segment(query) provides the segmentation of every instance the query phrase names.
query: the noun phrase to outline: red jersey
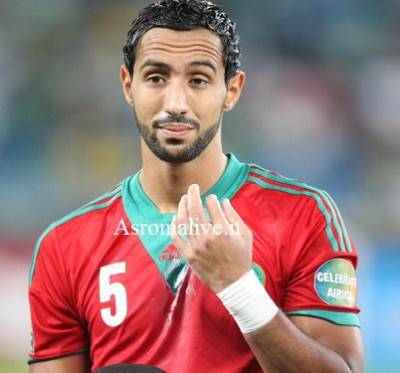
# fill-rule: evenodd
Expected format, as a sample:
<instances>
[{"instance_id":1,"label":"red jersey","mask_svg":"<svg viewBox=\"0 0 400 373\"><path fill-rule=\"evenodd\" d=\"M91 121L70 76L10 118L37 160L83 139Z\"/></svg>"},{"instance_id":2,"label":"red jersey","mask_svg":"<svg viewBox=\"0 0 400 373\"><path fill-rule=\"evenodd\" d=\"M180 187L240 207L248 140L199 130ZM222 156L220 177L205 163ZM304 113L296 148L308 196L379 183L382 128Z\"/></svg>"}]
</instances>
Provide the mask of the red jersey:
<instances>
[{"instance_id":1,"label":"red jersey","mask_svg":"<svg viewBox=\"0 0 400 373\"><path fill-rule=\"evenodd\" d=\"M30 273L29 297L31 310L33 341L30 362L53 359L87 350L92 362L92 370L115 363L147 364L156 366L170 373L201 372L261 372L261 369L236 324L215 294L199 280L173 246L167 229L174 214L161 214L142 188L137 174L123 181L117 188L51 225L40 238L34 252ZM220 200L229 198L233 206L253 233L253 268L270 296L280 309L288 315L299 315L321 318L340 325L358 325L355 297L356 283L354 269L357 263L357 256L337 207L326 192L313 188L299 181L283 177L254 165L241 163L230 153L226 169L216 184L202 196L203 201L210 194L216 194Z\"/></svg>"}]
</instances>

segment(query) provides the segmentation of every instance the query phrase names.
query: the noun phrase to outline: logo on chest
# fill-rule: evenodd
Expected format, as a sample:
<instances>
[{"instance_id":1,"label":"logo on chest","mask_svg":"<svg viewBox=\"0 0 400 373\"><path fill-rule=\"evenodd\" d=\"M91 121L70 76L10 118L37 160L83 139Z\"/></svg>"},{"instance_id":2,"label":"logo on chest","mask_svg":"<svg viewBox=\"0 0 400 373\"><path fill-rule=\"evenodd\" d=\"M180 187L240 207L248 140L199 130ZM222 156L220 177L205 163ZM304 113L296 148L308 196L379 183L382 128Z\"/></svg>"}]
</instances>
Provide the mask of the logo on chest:
<instances>
[{"instance_id":1,"label":"logo on chest","mask_svg":"<svg viewBox=\"0 0 400 373\"><path fill-rule=\"evenodd\" d=\"M176 259L180 259L181 257L181 255L175 247L171 244L167 246L167 247L163 249L158 258L161 262L170 261Z\"/></svg>"}]
</instances>

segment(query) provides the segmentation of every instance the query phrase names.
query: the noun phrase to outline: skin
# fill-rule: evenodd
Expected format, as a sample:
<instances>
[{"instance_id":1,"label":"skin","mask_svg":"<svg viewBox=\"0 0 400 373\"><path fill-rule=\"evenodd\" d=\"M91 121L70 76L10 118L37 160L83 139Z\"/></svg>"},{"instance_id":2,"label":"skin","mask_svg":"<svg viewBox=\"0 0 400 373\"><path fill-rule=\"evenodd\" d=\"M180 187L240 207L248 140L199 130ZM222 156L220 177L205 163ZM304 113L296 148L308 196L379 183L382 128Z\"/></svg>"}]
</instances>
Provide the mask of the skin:
<instances>
[{"instance_id":1,"label":"skin","mask_svg":"<svg viewBox=\"0 0 400 373\"><path fill-rule=\"evenodd\" d=\"M158 142L171 157L177 156L186 150L206 131L221 120L224 112L231 110L239 99L245 80L244 72L239 72L226 84L224 78L223 51L221 41L217 35L205 29L178 32L166 29L156 28L145 33L138 49L132 78L125 66L121 66L120 73L123 92L127 102L135 111L137 120ZM157 157L142 138L141 149L143 164L140 180L145 191L162 213L177 212L172 224L189 224L190 219L203 224L221 224L225 230L230 223L239 227L239 234L211 232L190 236L186 242L178 235L172 234L173 243L189 263L192 269L203 282L217 293L241 277L251 268L252 250L252 233L228 201L220 203L215 196L208 196L206 203L210 214L211 222L207 220L200 198L221 176L228 161L222 150L220 126L213 139L199 156L187 162L166 162ZM339 326L316 318L302 317L288 318L280 311L269 323L255 332L243 335L265 372L363 372L363 353L361 336L358 328ZM87 372L85 355L74 355L47 362L32 364L30 373L70 372L83 373ZM199 128L188 131L185 135L173 140L174 136L152 126L156 120L162 121L174 115L182 115L199 123Z\"/></svg>"},{"instance_id":2,"label":"skin","mask_svg":"<svg viewBox=\"0 0 400 373\"><path fill-rule=\"evenodd\" d=\"M32 373L85 373L90 372L90 370L87 356L84 354L77 354L69 356L43 362L31 364L29 367L29 372Z\"/></svg>"},{"instance_id":3,"label":"skin","mask_svg":"<svg viewBox=\"0 0 400 373\"><path fill-rule=\"evenodd\" d=\"M126 68L122 65L120 74L126 101L135 109L137 117L150 128L152 121L164 118L171 114L182 114L201 123L201 129L205 131L217 122L221 117L222 112L231 110L239 98L246 76L241 72L225 86L222 47L219 37L207 30L195 30L187 32L180 32L164 29L152 29L144 35L139 47L132 80ZM221 133L220 128L215 137L199 157L190 162L182 163L169 163L161 161L150 150L141 139L141 148L143 164L140 180L143 187L162 213L174 212L181 197L187 190L188 186L196 182L204 192L215 183L223 172L227 159L222 150ZM168 145L164 136L158 133L161 142L171 153L176 154L185 147L193 143L199 134L192 130L181 145ZM140 68L150 60L165 63L171 67L165 70L149 66L144 69ZM213 66L215 70L207 66L190 66L193 62L205 61ZM199 174L198 169L210 164L214 166L208 168L206 173Z\"/></svg>"}]
</instances>

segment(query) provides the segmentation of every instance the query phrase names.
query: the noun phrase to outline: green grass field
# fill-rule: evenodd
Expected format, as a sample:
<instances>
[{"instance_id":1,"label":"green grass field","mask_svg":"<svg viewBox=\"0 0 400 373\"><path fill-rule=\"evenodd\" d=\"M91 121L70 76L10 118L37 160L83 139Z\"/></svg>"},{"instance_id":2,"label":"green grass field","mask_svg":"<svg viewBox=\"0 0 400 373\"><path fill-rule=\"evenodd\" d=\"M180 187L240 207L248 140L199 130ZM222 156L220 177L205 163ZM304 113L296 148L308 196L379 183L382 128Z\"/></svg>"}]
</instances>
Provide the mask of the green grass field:
<instances>
[{"instance_id":1,"label":"green grass field","mask_svg":"<svg viewBox=\"0 0 400 373\"><path fill-rule=\"evenodd\" d=\"M0 358L0 373L26 373L28 370L28 366L25 361L21 359L20 361L16 360L12 360L8 359Z\"/></svg>"}]
</instances>

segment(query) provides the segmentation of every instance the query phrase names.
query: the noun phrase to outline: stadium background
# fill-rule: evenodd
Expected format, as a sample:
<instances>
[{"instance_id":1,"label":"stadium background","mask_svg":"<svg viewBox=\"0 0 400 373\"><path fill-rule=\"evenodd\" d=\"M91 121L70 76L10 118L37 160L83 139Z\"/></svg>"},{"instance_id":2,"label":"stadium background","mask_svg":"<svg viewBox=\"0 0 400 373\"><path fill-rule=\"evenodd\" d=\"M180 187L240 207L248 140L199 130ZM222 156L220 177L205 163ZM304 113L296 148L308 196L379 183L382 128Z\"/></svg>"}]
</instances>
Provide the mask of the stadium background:
<instances>
[{"instance_id":1,"label":"stadium background","mask_svg":"<svg viewBox=\"0 0 400 373\"><path fill-rule=\"evenodd\" d=\"M247 86L238 107L224 118L224 150L234 152L241 160L254 162L289 176L303 179L330 192L338 203L359 250L359 300L366 351L367 372L394 372L400 365L400 298L398 294L400 259L400 42L399 1L351 0L344 1L314 0L299 3L293 0L267 1L257 0L247 1L222 1L238 24L242 42L243 68L248 74ZM46 225L99 194L127 175L134 172L140 164L137 132L130 111L122 98L118 77L122 46L129 23L147 1L65 0L18 1L2 0L0 4L0 183L1 203L0 226L0 372L23 372L25 355L29 344L28 308L26 299L27 273L34 242Z\"/></svg>"}]
</instances>

